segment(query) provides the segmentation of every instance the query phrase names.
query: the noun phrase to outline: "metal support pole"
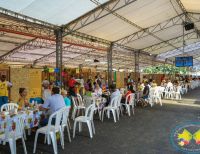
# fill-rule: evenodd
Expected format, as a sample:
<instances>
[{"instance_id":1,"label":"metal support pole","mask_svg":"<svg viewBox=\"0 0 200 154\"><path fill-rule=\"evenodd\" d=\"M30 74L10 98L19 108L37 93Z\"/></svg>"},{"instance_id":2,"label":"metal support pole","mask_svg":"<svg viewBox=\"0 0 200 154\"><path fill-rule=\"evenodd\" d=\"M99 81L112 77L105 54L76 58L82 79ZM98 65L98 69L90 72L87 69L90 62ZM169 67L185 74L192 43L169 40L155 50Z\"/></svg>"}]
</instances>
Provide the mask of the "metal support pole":
<instances>
[{"instance_id":1,"label":"metal support pole","mask_svg":"<svg viewBox=\"0 0 200 154\"><path fill-rule=\"evenodd\" d=\"M135 56L135 78L136 82L137 80L139 76L138 77L139 69L139 51L136 51L134 52Z\"/></svg>"},{"instance_id":2,"label":"metal support pole","mask_svg":"<svg viewBox=\"0 0 200 154\"><path fill-rule=\"evenodd\" d=\"M113 43L111 43L110 47L107 52L107 56L108 70L108 85L111 85L112 83L112 53Z\"/></svg>"},{"instance_id":3,"label":"metal support pole","mask_svg":"<svg viewBox=\"0 0 200 154\"><path fill-rule=\"evenodd\" d=\"M59 70L58 74L57 72L56 75L56 81L60 81L61 84L60 85L62 88L62 40L63 42L62 37L63 30L61 29L57 29L56 31L55 29L56 41L56 68L60 69Z\"/></svg>"},{"instance_id":4,"label":"metal support pole","mask_svg":"<svg viewBox=\"0 0 200 154\"><path fill-rule=\"evenodd\" d=\"M79 78L82 74L82 69L83 65L81 63L79 66Z\"/></svg>"}]
</instances>

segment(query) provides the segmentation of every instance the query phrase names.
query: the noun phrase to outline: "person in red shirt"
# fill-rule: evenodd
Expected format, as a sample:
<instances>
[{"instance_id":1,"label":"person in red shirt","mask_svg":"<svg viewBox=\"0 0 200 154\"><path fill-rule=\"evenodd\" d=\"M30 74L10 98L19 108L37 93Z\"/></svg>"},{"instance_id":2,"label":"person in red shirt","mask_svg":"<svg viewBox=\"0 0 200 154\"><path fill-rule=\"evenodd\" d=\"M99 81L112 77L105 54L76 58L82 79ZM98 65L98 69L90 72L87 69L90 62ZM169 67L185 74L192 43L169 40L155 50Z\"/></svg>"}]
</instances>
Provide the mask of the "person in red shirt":
<instances>
[{"instance_id":1,"label":"person in red shirt","mask_svg":"<svg viewBox=\"0 0 200 154\"><path fill-rule=\"evenodd\" d=\"M131 86L126 93L122 98L121 103L124 104L125 104L126 98L128 95L134 93L136 91L134 91L132 86ZM128 97L128 99L127 103L129 103L130 99L130 97ZM126 108L123 104L124 111L126 111Z\"/></svg>"},{"instance_id":2,"label":"person in red shirt","mask_svg":"<svg viewBox=\"0 0 200 154\"><path fill-rule=\"evenodd\" d=\"M74 77L75 76L71 75L71 78L68 83L69 89L69 95L72 96L76 96L75 90L75 86L77 82Z\"/></svg>"}]
</instances>

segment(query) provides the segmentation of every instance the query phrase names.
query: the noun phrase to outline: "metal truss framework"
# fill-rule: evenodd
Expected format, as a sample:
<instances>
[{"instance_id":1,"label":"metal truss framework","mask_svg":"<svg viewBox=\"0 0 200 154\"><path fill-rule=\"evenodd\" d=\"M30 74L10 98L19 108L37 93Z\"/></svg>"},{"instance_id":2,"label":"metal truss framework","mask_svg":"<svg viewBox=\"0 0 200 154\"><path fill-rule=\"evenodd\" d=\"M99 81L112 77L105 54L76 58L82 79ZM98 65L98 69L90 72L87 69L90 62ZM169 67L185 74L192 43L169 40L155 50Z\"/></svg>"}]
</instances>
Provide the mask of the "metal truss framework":
<instances>
[{"instance_id":1,"label":"metal truss framework","mask_svg":"<svg viewBox=\"0 0 200 154\"><path fill-rule=\"evenodd\" d=\"M164 48L168 46L169 46L169 45L163 42L156 44L146 48L145 48L141 50L151 53L153 53L158 54L154 52L156 51L156 50ZM179 36L175 38L169 39L171 40L167 40L165 41L171 44L176 44L182 42L183 42L183 36L181 36L183 35ZM189 33L184 36L184 40L187 41L187 40L196 39L198 38L196 33L192 32Z\"/></svg>"},{"instance_id":2,"label":"metal truss framework","mask_svg":"<svg viewBox=\"0 0 200 154\"><path fill-rule=\"evenodd\" d=\"M166 29L172 27L176 25L178 25L182 24L181 18L185 15L184 14L180 14L182 15L179 15L163 22L150 27L144 29L140 31L134 33L130 35L115 41L115 42L120 44L121 45L127 45L129 43L142 38L150 35L147 33L155 33Z\"/></svg>"},{"instance_id":3,"label":"metal truss framework","mask_svg":"<svg viewBox=\"0 0 200 154\"><path fill-rule=\"evenodd\" d=\"M36 38L35 38L30 40L29 40L26 42L15 48L9 52L4 55L0 57L0 60L3 62L4 61L16 53L20 52L21 51L31 50L43 48L48 48L53 47L57 44L53 41L44 39ZM29 53L30 55L33 53Z\"/></svg>"},{"instance_id":4,"label":"metal truss framework","mask_svg":"<svg viewBox=\"0 0 200 154\"><path fill-rule=\"evenodd\" d=\"M182 18L186 15L184 14L185 13L181 14L177 16L163 22L153 26L146 28L145 29L138 32L136 32L130 35L116 41L115 42L121 45L127 45L127 44L137 40L143 38L147 36L149 36L149 34L145 32L149 32L154 34L161 31L172 27L178 25L182 25ZM189 15L191 19L192 18L195 22L199 22L200 20L200 14L194 13L188 13L188 17ZM140 50L146 51L147 48L143 49ZM162 42L163 44L165 43L163 42ZM149 46L148 48L150 48Z\"/></svg>"},{"instance_id":5,"label":"metal truss framework","mask_svg":"<svg viewBox=\"0 0 200 154\"><path fill-rule=\"evenodd\" d=\"M47 22L45 22L41 20L36 19L22 14L14 12L15 11L8 10L4 8L0 7L0 12L1 16L10 17L8 18L12 17L12 19L19 21L27 23L27 22L31 24L34 24L34 26L38 26L41 27L42 25L43 29L45 27L49 29L54 29L59 28L55 25L51 24Z\"/></svg>"},{"instance_id":6,"label":"metal truss framework","mask_svg":"<svg viewBox=\"0 0 200 154\"><path fill-rule=\"evenodd\" d=\"M100 6L79 18L66 25L62 26L64 29L63 37L67 35L73 36L79 38L83 40L89 41L95 44L96 42L104 44L106 46L107 46L112 42L85 34L76 31L110 14L112 14L124 21L137 28L141 30L140 31L124 38L115 42L113 46L117 46L125 48L132 51L132 53L134 49L130 48L124 46L124 42L131 41L144 37L148 35L150 35L163 42L163 44L172 46L172 47L176 49L178 48L171 43L172 42L165 41L156 36L154 33L170 27L174 25L178 25L180 21L180 16L182 16L186 14L182 14L178 16L163 23L144 29L141 27L132 22L125 18L115 12L116 11L136 1L137 0L112 0L102 5L97 1L93 0L93 2ZM0 15L6 16L10 18L11 17L18 20L18 19L25 22L22 23L29 23L31 22L37 25L42 25L46 27L45 32L44 29L39 29L42 31L38 31L38 26L34 27L35 26L26 27L28 26L21 26L17 27L12 25L14 30L13 31L17 29L21 29L21 33L27 32L27 34L33 34L35 35L30 35L30 37L36 37L42 39L48 39L48 41L54 41L54 46L55 44L55 37L52 29L55 29L55 25L50 24L39 20L35 19L7 10L0 8ZM12 26L10 25L0 25L0 31L7 32L11 32L12 28L7 26ZM73 43L73 39L70 43L64 40L63 42L67 44L75 45L79 45L81 44ZM106 47L101 50L107 51ZM50 40L49 37L53 37ZM28 45L31 42L27 42ZM26 45L26 43L22 45ZM88 47L90 46L86 46L84 47ZM46 56L42 57L45 58Z\"/></svg>"},{"instance_id":7,"label":"metal truss framework","mask_svg":"<svg viewBox=\"0 0 200 154\"><path fill-rule=\"evenodd\" d=\"M104 4L101 4L100 6L84 15L69 23L70 24L63 25L64 30L65 28L65 33L62 35L65 36L71 34L71 33L80 29L102 18L126 6L127 6L132 3L136 1L137 0L111 0ZM108 9L111 10L107 12L104 10ZM94 0L92 0L92 2L97 2Z\"/></svg>"},{"instance_id":8,"label":"metal truss framework","mask_svg":"<svg viewBox=\"0 0 200 154\"><path fill-rule=\"evenodd\" d=\"M18 34L32 37L36 37L42 39L46 39L49 41L55 41L55 37L53 33L53 29L57 28L57 27L53 25L36 19L30 18L27 16L22 15L2 8L0 8L0 15L7 18L11 18L15 20L15 21L22 20L24 25L16 25L10 24L12 25L6 25L4 24L0 25L0 31L5 32ZM82 39L74 43L74 40L71 40L67 39L67 41L62 41L67 44L82 46L87 47L91 47L94 49L106 50L107 46L112 42L95 37L75 31L71 32L70 35L78 38ZM127 0L119 1L114 0L110 2L109 3L109 7L113 9L113 11L115 11L128 5L135 1L131 0ZM93 18L95 19L93 22L105 16L103 12L104 8L101 6L97 12L98 16L97 17L94 13L93 15L98 18ZM96 47L93 45L97 43L101 43L104 44L103 49L100 45L101 48ZM121 46L119 45L121 48L129 50L133 50L132 48L124 47L126 46ZM40 59L33 62L36 63L46 57L46 55L42 57L44 58L38 58ZM13 53L9 53L9 55L7 55L6 54L4 59L8 58ZM89 41L89 43L83 44L82 40L84 40ZM39 28L37 24L41 25L46 27L46 29L40 27ZM30 25L30 21L34 23L34 25L31 24ZM104 7L106 6L107 8L108 4L107 2ZM11 51L15 53L15 49ZM28 45L30 44L29 40L28 42L27 40ZM107 15L111 13L109 11ZM26 43L22 44L26 46ZM102 11L98 12L100 9ZM119 44L115 44L115 46L118 45ZM36 23L37 26L35 26Z\"/></svg>"},{"instance_id":9,"label":"metal truss framework","mask_svg":"<svg viewBox=\"0 0 200 154\"><path fill-rule=\"evenodd\" d=\"M200 49L200 41L196 42L187 46L184 47L184 52L180 51L183 47L182 46L178 52L175 50L165 53L159 55L159 57L164 57L169 58L180 55L183 54L181 55L188 54L192 55L196 54L196 51Z\"/></svg>"},{"instance_id":10,"label":"metal truss framework","mask_svg":"<svg viewBox=\"0 0 200 154\"><path fill-rule=\"evenodd\" d=\"M22 31L28 32L32 34L42 34L43 32L43 36L46 32L47 36L54 36L55 38L53 31L61 27L53 24L52 24L27 16L17 13L13 11L8 10L1 7L0 8L0 17L7 18L15 21L18 22L20 21L20 23L28 24L30 26L22 26L21 24L20 29L21 27ZM104 44L110 44L110 41L109 41L92 36L82 33L75 31L69 34L78 38L80 38L84 40L98 42Z\"/></svg>"},{"instance_id":11,"label":"metal truss framework","mask_svg":"<svg viewBox=\"0 0 200 154\"><path fill-rule=\"evenodd\" d=\"M95 0L92 0L98 7L95 9L80 17L73 21L68 24L62 26L65 31L63 34L63 36L66 36L73 33L82 28L104 17L110 14L115 14L115 10L116 11L122 8L127 6L132 3L136 1L137 0L112 0L104 4L102 4ZM113 45L126 49L131 50L135 50L135 49L116 43ZM109 44L111 43L106 40L97 38L95 38L95 40ZM141 53L142 55L142 52Z\"/></svg>"},{"instance_id":12,"label":"metal truss framework","mask_svg":"<svg viewBox=\"0 0 200 154\"><path fill-rule=\"evenodd\" d=\"M117 17L123 21L127 23L136 28L137 28L142 31L145 31L145 33L148 33L146 34L150 35L160 41L164 43L170 45L168 46L172 46L174 49L178 49L177 47L170 43L162 39L153 33L147 31L146 32L145 29L133 22L124 17L119 14L115 12L114 12L107 7L105 5L105 10L109 12L113 15ZM101 2L100 4L97 0L93 0L95 3L96 4L101 6Z\"/></svg>"},{"instance_id":13,"label":"metal truss framework","mask_svg":"<svg viewBox=\"0 0 200 154\"><path fill-rule=\"evenodd\" d=\"M192 22L191 17L190 19L190 15L189 17L187 11L184 6L180 0L176 0L177 3L180 8L184 14L186 18L187 21ZM198 36L200 36L200 33L195 24L194 23L194 28L196 33L197 33Z\"/></svg>"},{"instance_id":14,"label":"metal truss framework","mask_svg":"<svg viewBox=\"0 0 200 154\"><path fill-rule=\"evenodd\" d=\"M14 24L8 25L4 24L0 24L0 31L4 32L17 34L31 37L35 37L43 39L55 41L55 37L54 32L53 30L45 29L39 29L35 27L31 27L27 25L26 26L22 25L12 25ZM83 46L93 48L101 48L106 51L107 45L101 45L97 42L91 42L91 40L90 38L90 42L86 40L83 39L77 40L70 38L64 38L63 41L63 43L71 44L79 46ZM76 33L76 35L79 35L79 39L81 37L79 33Z\"/></svg>"}]
</instances>

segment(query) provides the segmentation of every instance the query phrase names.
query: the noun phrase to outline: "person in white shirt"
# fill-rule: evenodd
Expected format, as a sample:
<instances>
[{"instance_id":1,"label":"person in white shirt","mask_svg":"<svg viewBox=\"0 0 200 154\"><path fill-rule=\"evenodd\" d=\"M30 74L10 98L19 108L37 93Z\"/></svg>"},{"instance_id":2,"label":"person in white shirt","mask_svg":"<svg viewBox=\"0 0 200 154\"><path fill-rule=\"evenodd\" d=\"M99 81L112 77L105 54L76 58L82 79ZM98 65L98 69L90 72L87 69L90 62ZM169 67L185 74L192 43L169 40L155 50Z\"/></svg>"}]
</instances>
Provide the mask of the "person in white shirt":
<instances>
[{"instance_id":1,"label":"person in white shirt","mask_svg":"<svg viewBox=\"0 0 200 154\"><path fill-rule=\"evenodd\" d=\"M44 101L44 102L51 96L51 92L49 88L49 84L50 84L48 80L44 80L42 84L43 88L43 91L42 98Z\"/></svg>"},{"instance_id":2,"label":"person in white shirt","mask_svg":"<svg viewBox=\"0 0 200 154\"><path fill-rule=\"evenodd\" d=\"M110 88L111 93L110 100L110 101L115 97L120 95L120 93L119 89L116 89L116 85L111 85Z\"/></svg>"},{"instance_id":3,"label":"person in white shirt","mask_svg":"<svg viewBox=\"0 0 200 154\"><path fill-rule=\"evenodd\" d=\"M173 85L171 81L172 80L168 80L167 87L173 87Z\"/></svg>"},{"instance_id":4,"label":"person in white shirt","mask_svg":"<svg viewBox=\"0 0 200 154\"><path fill-rule=\"evenodd\" d=\"M96 86L94 92L96 96L101 96L102 94L102 90L99 85L100 84L96 84Z\"/></svg>"},{"instance_id":5,"label":"person in white shirt","mask_svg":"<svg viewBox=\"0 0 200 154\"><path fill-rule=\"evenodd\" d=\"M109 98L109 96L106 97L107 101L106 100L105 106L108 106L113 98L120 95L120 93L119 89L116 89L116 85L113 84L109 86L109 90L111 94Z\"/></svg>"}]
</instances>

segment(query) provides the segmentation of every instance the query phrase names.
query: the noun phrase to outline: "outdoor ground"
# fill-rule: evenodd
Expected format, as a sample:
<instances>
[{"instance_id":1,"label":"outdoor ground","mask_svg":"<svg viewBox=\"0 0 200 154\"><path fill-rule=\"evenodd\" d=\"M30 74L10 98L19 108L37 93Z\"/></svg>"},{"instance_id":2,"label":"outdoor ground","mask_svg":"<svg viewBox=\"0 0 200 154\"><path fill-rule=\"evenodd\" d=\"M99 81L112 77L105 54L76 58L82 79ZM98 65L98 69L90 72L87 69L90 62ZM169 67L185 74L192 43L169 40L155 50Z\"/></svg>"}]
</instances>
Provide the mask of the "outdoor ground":
<instances>
[{"instance_id":1,"label":"outdoor ground","mask_svg":"<svg viewBox=\"0 0 200 154\"><path fill-rule=\"evenodd\" d=\"M70 144L66 135L65 140L65 148L63 151L59 145L59 154L124 154L175 154L180 153L175 150L172 146L170 142L170 133L172 129L178 125L183 123L187 121L200 121L200 105L195 104L191 106L196 100L200 100L200 87L199 89L192 91L184 97L182 101L178 102L169 101L165 101L162 107L159 105L153 106L153 108L149 107L145 108L136 108L134 116L129 117L125 115L120 117L120 121L116 123L113 122L113 119L109 119L105 118L103 123L96 117L94 122L96 130L96 134L93 139L89 138L88 128L84 127L83 132L79 133L77 132L75 139L74 138ZM37 151L38 154L48 154L53 153L52 145L49 146L44 144L44 137L41 135L38 142ZM30 136L26 142L28 153L32 153L33 148L34 134ZM0 154L9 153L9 145L4 146L0 145ZM17 145L17 154L23 154L23 149L20 140ZM186 102L188 98L190 101ZM190 105L184 105L188 103Z\"/></svg>"}]
</instances>

